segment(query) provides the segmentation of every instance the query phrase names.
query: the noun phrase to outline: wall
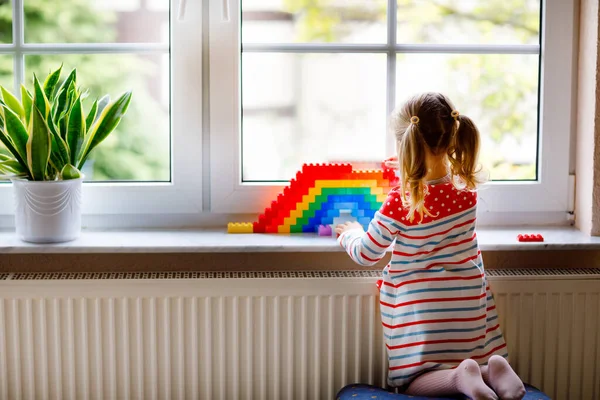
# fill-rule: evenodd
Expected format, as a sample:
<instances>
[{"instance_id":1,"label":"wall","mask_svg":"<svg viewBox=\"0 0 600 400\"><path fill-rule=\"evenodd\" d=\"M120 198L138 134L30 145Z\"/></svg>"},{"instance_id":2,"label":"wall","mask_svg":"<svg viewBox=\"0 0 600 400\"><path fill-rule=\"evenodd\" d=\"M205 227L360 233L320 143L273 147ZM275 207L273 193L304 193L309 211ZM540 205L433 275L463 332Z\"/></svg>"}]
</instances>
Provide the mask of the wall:
<instances>
[{"instance_id":1,"label":"wall","mask_svg":"<svg viewBox=\"0 0 600 400\"><path fill-rule=\"evenodd\" d=\"M578 77L577 116L577 130L576 173L577 179L576 202L576 223L578 228L586 234L600 235L600 99L599 75L600 65L598 61L599 40L599 9L598 0L581 0L580 7Z\"/></svg>"}]
</instances>

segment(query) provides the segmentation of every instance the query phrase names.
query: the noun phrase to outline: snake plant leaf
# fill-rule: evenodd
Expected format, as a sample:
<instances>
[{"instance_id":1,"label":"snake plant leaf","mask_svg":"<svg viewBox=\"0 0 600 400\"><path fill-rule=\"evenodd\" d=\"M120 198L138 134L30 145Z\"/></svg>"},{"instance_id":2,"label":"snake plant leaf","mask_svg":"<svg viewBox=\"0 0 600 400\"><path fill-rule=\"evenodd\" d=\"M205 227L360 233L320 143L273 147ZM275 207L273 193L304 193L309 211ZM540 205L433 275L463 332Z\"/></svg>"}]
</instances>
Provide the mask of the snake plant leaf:
<instances>
[{"instance_id":1,"label":"snake plant leaf","mask_svg":"<svg viewBox=\"0 0 600 400\"><path fill-rule=\"evenodd\" d=\"M95 122L102 113L105 108L110 102L110 95L104 95L99 101L98 99L98 103L96 117L93 122ZM89 124L88 127L89 129Z\"/></svg>"},{"instance_id":2,"label":"snake plant leaf","mask_svg":"<svg viewBox=\"0 0 600 400\"><path fill-rule=\"evenodd\" d=\"M33 102L33 98L30 92L27 90L23 84L21 84L21 97L25 115L25 121L26 125L28 125L30 120L31 110Z\"/></svg>"},{"instance_id":3,"label":"snake plant leaf","mask_svg":"<svg viewBox=\"0 0 600 400\"><path fill-rule=\"evenodd\" d=\"M67 105L67 99L71 85L76 85L76 69L73 69L58 89L57 94L55 101L56 110L53 115L56 122L62 114L64 117L65 110L68 110Z\"/></svg>"},{"instance_id":4,"label":"snake plant leaf","mask_svg":"<svg viewBox=\"0 0 600 400\"><path fill-rule=\"evenodd\" d=\"M39 81L34 74L34 95L33 102L40 111L45 120L47 118L51 108L49 101L45 94Z\"/></svg>"},{"instance_id":5,"label":"snake plant leaf","mask_svg":"<svg viewBox=\"0 0 600 400\"><path fill-rule=\"evenodd\" d=\"M63 64L59 68L47 76L46 80L44 82L44 87L43 85L45 95L49 99L54 100L54 96L56 88L59 82L61 73L62 72Z\"/></svg>"},{"instance_id":6,"label":"snake plant leaf","mask_svg":"<svg viewBox=\"0 0 600 400\"><path fill-rule=\"evenodd\" d=\"M80 97L76 99L68 117L66 139L70 153L70 159L73 163L79 159L79 155L85 139L86 123Z\"/></svg>"},{"instance_id":7,"label":"snake plant leaf","mask_svg":"<svg viewBox=\"0 0 600 400\"><path fill-rule=\"evenodd\" d=\"M78 164L78 168L81 169L85 162L91 151L109 135L118 125L125 114L131 101L132 96L132 92L128 91L119 97L118 99L106 106L91 128L86 137L84 150Z\"/></svg>"},{"instance_id":8,"label":"snake plant leaf","mask_svg":"<svg viewBox=\"0 0 600 400\"><path fill-rule=\"evenodd\" d=\"M61 138L59 134L51 132L51 146L50 163L52 167L58 171L60 171L65 165L69 163L69 150L67 145L65 141Z\"/></svg>"},{"instance_id":9,"label":"snake plant leaf","mask_svg":"<svg viewBox=\"0 0 600 400\"><path fill-rule=\"evenodd\" d=\"M25 112L23 107L20 102L12 93L7 90L2 86L0 86L0 91L1 91L4 102L8 107L11 110L24 120L25 118Z\"/></svg>"},{"instance_id":10,"label":"snake plant leaf","mask_svg":"<svg viewBox=\"0 0 600 400\"><path fill-rule=\"evenodd\" d=\"M4 111L5 115L5 131L12 141L17 152L18 152L19 156L26 160L27 157L27 149L28 135L27 130L19 116L13 112L9 107L5 107Z\"/></svg>"},{"instance_id":11,"label":"snake plant leaf","mask_svg":"<svg viewBox=\"0 0 600 400\"><path fill-rule=\"evenodd\" d=\"M7 158L9 159L0 159L0 172L8 175L15 176L27 176L28 172L23 165L14 159Z\"/></svg>"},{"instance_id":12,"label":"snake plant leaf","mask_svg":"<svg viewBox=\"0 0 600 400\"><path fill-rule=\"evenodd\" d=\"M3 129L0 129L0 140L17 161L22 165L25 170L29 171L26 157L24 158L20 156L14 145L11 140L8 136Z\"/></svg>"},{"instance_id":13,"label":"snake plant leaf","mask_svg":"<svg viewBox=\"0 0 600 400\"><path fill-rule=\"evenodd\" d=\"M60 174L63 180L78 179L82 177L82 175L80 171L72 165L71 164L67 164L62 169Z\"/></svg>"},{"instance_id":14,"label":"snake plant leaf","mask_svg":"<svg viewBox=\"0 0 600 400\"><path fill-rule=\"evenodd\" d=\"M33 180L40 181L45 179L51 152L51 133L42 112L38 107L34 97L34 104L31 119L29 126L29 139L27 143L27 161ZM45 95L42 91L41 93L45 99Z\"/></svg>"},{"instance_id":15,"label":"snake plant leaf","mask_svg":"<svg viewBox=\"0 0 600 400\"><path fill-rule=\"evenodd\" d=\"M86 133L87 131L95 120L97 112L98 104L97 100L95 100L86 118Z\"/></svg>"},{"instance_id":16,"label":"snake plant leaf","mask_svg":"<svg viewBox=\"0 0 600 400\"><path fill-rule=\"evenodd\" d=\"M23 165L13 158L4 154L0 154L0 172L4 174L9 178L19 176L27 176L28 174L27 170Z\"/></svg>"},{"instance_id":17,"label":"snake plant leaf","mask_svg":"<svg viewBox=\"0 0 600 400\"><path fill-rule=\"evenodd\" d=\"M69 157L69 153L68 146L64 139L60 135L59 129L51 118L48 118L47 123L50 130L52 143L51 148L50 163L53 168L57 172L66 164L70 162ZM50 175L50 172L47 174Z\"/></svg>"}]
</instances>

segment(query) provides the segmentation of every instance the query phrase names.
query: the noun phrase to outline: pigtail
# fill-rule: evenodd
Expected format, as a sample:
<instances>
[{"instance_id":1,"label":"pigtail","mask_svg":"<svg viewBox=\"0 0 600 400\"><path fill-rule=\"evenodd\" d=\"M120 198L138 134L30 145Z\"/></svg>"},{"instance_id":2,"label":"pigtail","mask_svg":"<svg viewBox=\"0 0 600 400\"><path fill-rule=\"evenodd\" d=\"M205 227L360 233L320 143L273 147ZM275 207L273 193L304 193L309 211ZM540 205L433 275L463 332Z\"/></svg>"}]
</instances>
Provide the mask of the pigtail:
<instances>
[{"instance_id":1,"label":"pigtail","mask_svg":"<svg viewBox=\"0 0 600 400\"><path fill-rule=\"evenodd\" d=\"M478 163L478 158L480 142L480 135L478 129L469 117L462 115L456 115L455 118L458 123L458 127L454 129L450 145L447 151L452 176L457 178L461 186L469 190L473 190L483 181L480 178L481 169Z\"/></svg>"},{"instance_id":2,"label":"pigtail","mask_svg":"<svg viewBox=\"0 0 600 400\"><path fill-rule=\"evenodd\" d=\"M425 194L426 187L424 183L424 179L427 173L426 160L426 145L419 130L418 121L418 117L412 117L414 119L406 129L399 142L398 151L398 157L400 164L401 197L403 205L409 210L407 214L410 221L414 220L415 213L419 213L423 217L427 211L424 204Z\"/></svg>"}]
</instances>

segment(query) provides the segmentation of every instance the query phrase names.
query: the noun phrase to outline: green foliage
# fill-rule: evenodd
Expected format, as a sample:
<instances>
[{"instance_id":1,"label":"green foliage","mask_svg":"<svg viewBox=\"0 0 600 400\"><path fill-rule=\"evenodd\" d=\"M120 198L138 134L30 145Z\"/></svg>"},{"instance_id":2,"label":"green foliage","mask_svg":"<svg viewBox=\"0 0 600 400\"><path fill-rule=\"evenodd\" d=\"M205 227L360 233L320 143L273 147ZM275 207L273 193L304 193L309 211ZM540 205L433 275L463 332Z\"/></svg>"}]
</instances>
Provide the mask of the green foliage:
<instances>
[{"instance_id":1,"label":"green foliage","mask_svg":"<svg viewBox=\"0 0 600 400\"><path fill-rule=\"evenodd\" d=\"M88 127L85 122L82 101L82 95L77 85L76 70L73 70L56 91L63 66L48 75L43 86L34 74L34 95L32 100L24 91L24 102L19 102L6 88L0 87L3 98L0 108L5 121L0 128L3 141L12 157L3 156L0 168L1 173L20 176L36 181L62 179L68 179L81 176L79 171L83 166L91 151L103 141L116 128L127 111L131 100L131 92L126 92L113 102L108 102L102 113Z\"/></svg>"},{"instance_id":2,"label":"green foliage","mask_svg":"<svg viewBox=\"0 0 600 400\"><path fill-rule=\"evenodd\" d=\"M114 98L125 86L136 92L136 98L128 111L128 115L104 143L90 154L84 171L88 180L168 180L170 176L169 109L157 101L156 88L159 82L156 66L161 57L124 54L77 54L43 55L32 54L25 57L26 76L35 73L43 77L58 65L64 64L63 73L76 68L78 73L77 83L89 89L89 98L96 99L109 92ZM45 0L26 0L24 4L25 22L25 42L30 43L108 43L117 41L117 13L94 8L94 2L87 0L61 0L57 2ZM12 43L12 10L10 2L0 2L0 43ZM14 82L13 59L11 55L0 55L0 85L11 89ZM83 111L89 126L87 118L93 103L83 100ZM66 122L63 118L57 126L62 135L66 134ZM56 86L55 95L64 89L65 104L68 86L64 88ZM9 152L0 145L0 154ZM33 93L33 87L29 84L27 88Z\"/></svg>"}]
</instances>

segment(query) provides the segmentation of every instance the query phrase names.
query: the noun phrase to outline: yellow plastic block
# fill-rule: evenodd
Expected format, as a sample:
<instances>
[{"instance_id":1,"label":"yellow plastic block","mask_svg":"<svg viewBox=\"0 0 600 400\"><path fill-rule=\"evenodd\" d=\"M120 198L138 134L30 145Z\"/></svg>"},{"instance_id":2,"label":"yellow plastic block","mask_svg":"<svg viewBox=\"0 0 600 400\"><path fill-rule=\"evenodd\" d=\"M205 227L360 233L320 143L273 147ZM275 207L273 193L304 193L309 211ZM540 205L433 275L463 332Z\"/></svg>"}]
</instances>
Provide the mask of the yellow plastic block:
<instances>
[{"instance_id":1,"label":"yellow plastic block","mask_svg":"<svg viewBox=\"0 0 600 400\"><path fill-rule=\"evenodd\" d=\"M379 187L374 187L376 188L372 188L371 193L373 195L379 195L384 193L383 188Z\"/></svg>"},{"instance_id":2,"label":"yellow plastic block","mask_svg":"<svg viewBox=\"0 0 600 400\"><path fill-rule=\"evenodd\" d=\"M388 198L387 194L380 194L376 196L377 201L382 203L383 202Z\"/></svg>"},{"instance_id":3,"label":"yellow plastic block","mask_svg":"<svg viewBox=\"0 0 600 400\"><path fill-rule=\"evenodd\" d=\"M299 209L297 209L290 212L290 219L294 219L293 220L300 218L303 212L303 210Z\"/></svg>"},{"instance_id":4,"label":"yellow plastic block","mask_svg":"<svg viewBox=\"0 0 600 400\"><path fill-rule=\"evenodd\" d=\"M236 234L240 234L253 233L253 224L251 223L228 223L228 233Z\"/></svg>"},{"instance_id":5,"label":"yellow plastic block","mask_svg":"<svg viewBox=\"0 0 600 400\"><path fill-rule=\"evenodd\" d=\"M304 203L298 203L296 209L297 210L302 212L308 210L309 206L309 205L308 201L307 203L302 202Z\"/></svg>"},{"instance_id":6,"label":"yellow plastic block","mask_svg":"<svg viewBox=\"0 0 600 400\"><path fill-rule=\"evenodd\" d=\"M288 225L278 226L278 233L290 233L290 227Z\"/></svg>"}]
</instances>

